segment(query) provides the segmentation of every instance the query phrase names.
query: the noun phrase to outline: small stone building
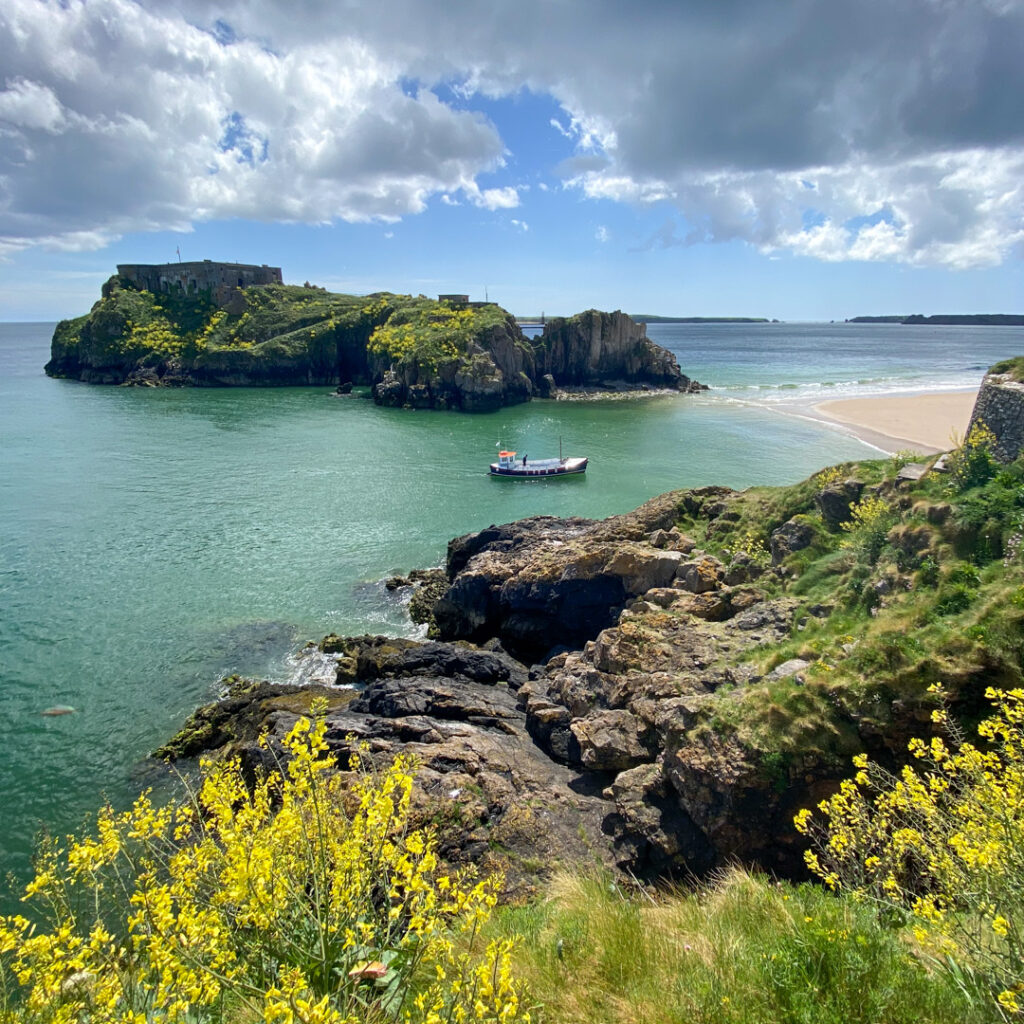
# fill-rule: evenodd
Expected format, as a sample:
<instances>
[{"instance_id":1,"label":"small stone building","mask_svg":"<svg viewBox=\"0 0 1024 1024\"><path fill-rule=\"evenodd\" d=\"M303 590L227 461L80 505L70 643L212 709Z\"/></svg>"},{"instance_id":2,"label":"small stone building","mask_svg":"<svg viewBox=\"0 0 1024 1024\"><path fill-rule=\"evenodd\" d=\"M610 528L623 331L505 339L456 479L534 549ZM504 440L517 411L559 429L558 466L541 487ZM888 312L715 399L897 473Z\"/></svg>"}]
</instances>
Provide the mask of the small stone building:
<instances>
[{"instance_id":1,"label":"small stone building","mask_svg":"<svg viewBox=\"0 0 1024 1024\"><path fill-rule=\"evenodd\" d=\"M180 292L197 295L207 291L218 305L227 306L240 288L262 285L283 283L281 269L277 267L215 262L210 260L153 265L126 264L117 266L118 275L137 287L155 293Z\"/></svg>"}]
</instances>

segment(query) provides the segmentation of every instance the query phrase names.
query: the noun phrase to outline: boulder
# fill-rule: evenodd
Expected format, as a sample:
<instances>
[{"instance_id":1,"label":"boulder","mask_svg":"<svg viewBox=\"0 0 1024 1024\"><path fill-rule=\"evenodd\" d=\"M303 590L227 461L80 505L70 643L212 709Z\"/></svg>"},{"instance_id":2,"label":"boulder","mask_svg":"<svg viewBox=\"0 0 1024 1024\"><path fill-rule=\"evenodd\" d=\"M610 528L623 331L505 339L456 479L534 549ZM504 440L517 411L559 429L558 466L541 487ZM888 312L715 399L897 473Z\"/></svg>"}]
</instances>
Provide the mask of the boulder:
<instances>
[{"instance_id":1,"label":"boulder","mask_svg":"<svg viewBox=\"0 0 1024 1024\"><path fill-rule=\"evenodd\" d=\"M621 771L651 760L652 752L642 740L641 725L634 715L625 710L605 710L571 722L570 728L578 743L580 760L586 769L601 771Z\"/></svg>"},{"instance_id":2,"label":"boulder","mask_svg":"<svg viewBox=\"0 0 1024 1024\"><path fill-rule=\"evenodd\" d=\"M639 384L682 390L689 388L692 382L680 370L674 355L646 338L646 326L637 323L619 310L612 313L590 310L569 318L554 318L546 324L543 334L532 342L538 374L551 374L564 386Z\"/></svg>"},{"instance_id":3,"label":"boulder","mask_svg":"<svg viewBox=\"0 0 1024 1024\"><path fill-rule=\"evenodd\" d=\"M814 499L827 528L833 532L839 529L842 524L851 520L851 505L859 501L865 485L853 478L825 487Z\"/></svg>"},{"instance_id":4,"label":"boulder","mask_svg":"<svg viewBox=\"0 0 1024 1024\"><path fill-rule=\"evenodd\" d=\"M770 538L770 550L773 565L778 565L793 553L808 547L814 541L814 529L810 524L797 518L792 518L773 531Z\"/></svg>"}]
</instances>

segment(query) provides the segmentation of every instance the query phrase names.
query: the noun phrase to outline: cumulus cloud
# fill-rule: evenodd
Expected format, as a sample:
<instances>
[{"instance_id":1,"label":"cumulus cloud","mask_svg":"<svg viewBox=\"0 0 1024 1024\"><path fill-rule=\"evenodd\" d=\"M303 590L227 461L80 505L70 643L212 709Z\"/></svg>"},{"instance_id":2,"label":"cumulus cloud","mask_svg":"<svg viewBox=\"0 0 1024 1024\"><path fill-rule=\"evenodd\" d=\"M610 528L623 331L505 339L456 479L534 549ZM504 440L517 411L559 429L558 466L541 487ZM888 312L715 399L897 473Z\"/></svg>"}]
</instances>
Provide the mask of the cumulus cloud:
<instances>
[{"instance_id":1,"label":"cumulus cloud","mask_svg":"<svg viewBox=\"0 0 1024 1024\"><path fill-rule=\"evenodd\" d=\"M498 188L480 189L474 182L467 182L463 189L469 200L475 205L489 210L508 209L516 208L520 204L519 190L514 186L510 186Z\"/></svg>"},{"instance_id":2,"label":"cumulus cloud","mask_svg":"<svg viewBox=\"0 0 1024 1024\"><path fill-rule=\"evenodd\" d=\"M866 259L965 267L996 264L1021 243L1024 220L1021 171L1024 158L1024 2L1017 0L793 0L700 0L666 5L663 0L489 0L485 17L474 0L382 0L340 8L331 0L139 0L7 0L0 12L0 235L10 240L188 224L198 219L231 216L310 221L395 219L421 211L433 195L495 211L519 206L522 188L479 180L503 165L504 140L473 104L526 90L553 97L561 111L536 131L557 132L575 145L575 156L557 169L567 186L587 198L674 208L679 224L653 244L695 244L739 238L767 252L790 251L825 260Z\"/></svg>"},{"instance_id":3,"label":"cumulus cloud","mask_svg":"<svg viewBox=\"0 0 1024 1024\"><path fill-rule=\"evenodd\" d=\"M502 189L480 191L474 178L501 165L503 148L495 127L482 115L444 105L430 89L404 90L398 69L360 40L312 40L282 51L234 37L227 42L174 14L148 11L129 0L73 0L61 5L34 0L9 0L0 11L0 63L4 76L0 100L0 238L7 253L29 244L69 247L103 243L124 231L166 228L185 230L192 221L228 217L307 222L393 220L422 211L432 194L465 190L490 209L513 206L515 198Z\"/></svg>"}]
</instances>

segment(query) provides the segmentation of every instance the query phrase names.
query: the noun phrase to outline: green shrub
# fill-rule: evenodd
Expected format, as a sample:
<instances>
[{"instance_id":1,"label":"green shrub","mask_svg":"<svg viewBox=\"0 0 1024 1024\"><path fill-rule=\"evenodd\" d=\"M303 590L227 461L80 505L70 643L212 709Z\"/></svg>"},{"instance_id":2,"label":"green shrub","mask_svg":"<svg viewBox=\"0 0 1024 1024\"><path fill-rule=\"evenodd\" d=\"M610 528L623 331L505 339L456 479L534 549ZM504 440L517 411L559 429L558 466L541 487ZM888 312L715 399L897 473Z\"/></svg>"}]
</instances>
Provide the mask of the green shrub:
<instances>
[{"instance_id":1,"label":"green shrub","mask_svg":"<svg viewBox=\"0 0 1024 1024\"><path fill-rule=\"evenodd\" d=\"M270 1024L349 1024L387 1019L490 1021L523 1019L509 965L511 942L494 942L481 953L477 935L496 900L496 879L473 882L441 873L431 835L407 826L413 763L400 757L380 777L368 774L347 789L325 742L326 720L301 718L284 741L287 762L282 772L247 788L238 759L204 764L201 787L188 798L156 807L146 793L124 815L102 810L94 837L44 845L25 898L38 909L40 924L18 916L0 919L0 1019L7 1024L72 1024L76 1022L231 1022L264 1020Z\"/></svg>"},{"instance_id":2,"label":"green shrub","mask_svg":"<svg viewBox=\"0 0 1024 1024\"><path fill-rule=\"evenodd\" d=\"M1024 1010L1024 742L1024 690L1000 692L988 690L996 712L978 727L983 746L962 742L952 729L952 747L939 738L911 740L909 750L921 767L908 766L897 776L862 756L854 759L857 775L843 783L839 793L819 805L820 818L804 810L796 818L798 829L812 838L815 848L806 855L809 867L831 887L912 915L916 939L938 967L948 973L966 992L1015 1020ZM946 712L940 709L932 713L936 723L949 725Z\"/></svg>"},{"instance_id":3,"label":"green shrub","mask_svg":"<svg viewBox=\"0 0 1024 1024\"><path fill-rule=\"evenodd\" d=\"M992 432L980 419L971 429L960 445L947 457L946 466L954 493L964 491L983 484L994 477L999 466L994 454L996 439Z\"/></svg>"}]
</instances>

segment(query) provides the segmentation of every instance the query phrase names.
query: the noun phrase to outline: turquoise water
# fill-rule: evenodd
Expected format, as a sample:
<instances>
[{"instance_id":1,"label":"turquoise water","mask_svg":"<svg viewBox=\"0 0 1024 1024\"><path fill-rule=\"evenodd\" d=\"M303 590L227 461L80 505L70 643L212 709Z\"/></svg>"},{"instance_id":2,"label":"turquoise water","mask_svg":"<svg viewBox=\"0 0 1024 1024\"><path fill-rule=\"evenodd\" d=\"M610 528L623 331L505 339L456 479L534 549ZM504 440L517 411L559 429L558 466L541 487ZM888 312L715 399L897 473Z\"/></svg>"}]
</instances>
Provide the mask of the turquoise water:
<instances>
[{"instance_id":1,"label":"turquoise water","mask_svg":"<svg viewBox=\"0 0 1024 1024\"><path fill-rule=\"evenodd\" d=\"M392 573L441 563L450 536L537 513L603 516L632 508L652 495L680 486L795 482L830 462L876 454L858 441L769 406L816 397L819 391L849 393L977 384L982 365L1024 350L1024 331L797 325L652 326L650 333L678 352L685 372L718 388L707 395L568 403L540 402L479 416L380 409L364 398L334 398L327 389L154 390L94 387L43 376L52 324L0 325L0 779L3 806L0 869L25 873L34 833L41 823L59 832L76 825L105 798L123 804L150 775L144 756L177 728L191 709L215 695L220 676L236 671L285 680L295 673L294 651L327 632L412 631L402 607L379 582ZM526 483L491 479L485 474L498 442L538 458L557 453L560 436L566 453L591 457L586 477ZM78 710L62 717L42 717L39 711L63 703Z\"/></svg>"}]
</instances>

